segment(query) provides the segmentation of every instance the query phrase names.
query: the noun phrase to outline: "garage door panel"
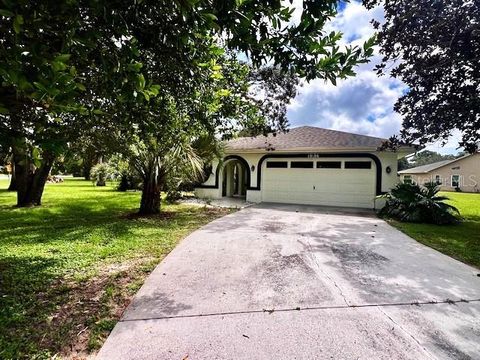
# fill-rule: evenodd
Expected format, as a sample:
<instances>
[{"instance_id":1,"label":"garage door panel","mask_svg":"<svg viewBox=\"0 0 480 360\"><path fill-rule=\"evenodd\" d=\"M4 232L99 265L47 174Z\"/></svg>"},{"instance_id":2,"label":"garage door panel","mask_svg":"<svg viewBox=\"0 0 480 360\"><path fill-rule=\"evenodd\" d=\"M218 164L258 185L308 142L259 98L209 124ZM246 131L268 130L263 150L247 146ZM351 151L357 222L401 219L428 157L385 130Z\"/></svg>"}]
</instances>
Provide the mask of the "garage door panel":
<instances>
[{"instance_id":1,"label":"garage door panel","mask_svg":"<svg viewBox=\"0 0 480 360\"><path fill-rule=\"evenodd\" d=\"M338 204L343 204L347 203L352 204L365 204L369 205L373 199L373 198L367 195L357 195L351 194L347 197L340 197L335 194L331 194L325 193L315 197L310 193L294 192L296 193L288 192L276 192L271 194L267 193L266 196L276 200L272 202L304 203L315 204L327 204L331 205Z\"/></svg>"},{"instance_id":2,"label":"garage door panel","mask_svg":"<svg viewBox=\"0 0 480 360\"><path fill-rule=\"evenodd\" d=\"M322 205L373 208L375 196L375 185L376 177L374 163L371 169L357 169L287 168L278 169L266 168L262 169L263 173L262 192L262 201L275 202ZM342 159L342 161L358 161L358 159ZM315 159L316 162L324 159Z\"/></svg>"}]
</instances>

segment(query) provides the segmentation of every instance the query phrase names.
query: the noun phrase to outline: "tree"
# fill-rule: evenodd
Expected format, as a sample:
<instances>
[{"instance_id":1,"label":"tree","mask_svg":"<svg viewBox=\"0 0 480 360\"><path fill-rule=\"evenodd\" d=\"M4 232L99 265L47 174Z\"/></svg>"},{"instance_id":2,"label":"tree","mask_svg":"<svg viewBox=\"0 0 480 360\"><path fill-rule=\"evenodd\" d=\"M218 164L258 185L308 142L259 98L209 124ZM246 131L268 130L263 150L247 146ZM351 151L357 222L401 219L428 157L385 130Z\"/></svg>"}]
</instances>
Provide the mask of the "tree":
<instances>
[{"instance_id":1,"label":"tree","mask_svg":"<svg viewBox=\"0 0 480 360\"><path fill-rule=\"evenodd\" d=\"M401 80L408 86L407 92L399 98L395 105L395 110L403 116L403 128L401 132L401 139L409 143L417 142L425 144L439 139L445 141L456 128L463 134L460 145L470 152L477 151L480 138L480 37L480 1L450 0L430 1L418 0L363 0L364 4L369 8L382 3L385 11L385 23L373 22L378 31L378 40L383 57L383 61L377 68L379 74L384 74L388 68L392 76Z\"/></svg>"},{"instance_id":2,"label":"tree","mask_svg":"<svg viewBox=\"0 0 480 360\"><path fill-rule=\"evenodd\" d=\"M450 154L443 155L439 153L433 151L427 150L422 151L418 152L413 155L407 159L408 158L403 158L399 160L399 166L398 171L416 167L431 164L442 161L448 160L452 160L456 159L465 155L465 152L460 152L456 155Z\"/></svg>"},{"instance_id":3,"label":"tree","mask_svg":"<svg viewBox=\"0 0 480 360\"><path fill-rule=\"evenodd\" d=\"M95 109L87 109L81 101L91 96L92 85L101 81L104 88L115 89L115 96L132 92L137 78L136 69L127 67L135 56L135 46L128 43L129 39L121 37L125 32L124 23L109 6L109 1L36 1L21 0L2 3L0 10L0 40L2 44L0 48L0 139L12 150L17 182L17 206L40 205L46 179L55 159L64 148L69 140L74 139L85 124L81 124L82 117L76 117L71 114L86 114Z\"/></svg>"},{"instance_id":4,"label":"tree","mask_svg":"<svg viewBox=\"0 0 480 360\"><path fill-rule=\"evenodd\" d=\"M277 66L280 71L294 73L307 79L322 78L332 81L354 75L353 66L367 60L372 53L373 40L369 40L363 47L347 47L341 51L337 44L342 36L338 33L326 34L323 30L325 23L336 14L337 0L305 2L300 24L291 23L292 10L282 1L186 1L158 2L151 0L129 2L85 0L35 1L20 0L15 2L4 2L0 11L0 39L4 45L0 48L1 106L0 131L9 133L16 163L22 170L16 174L19 178L18 206L39 205L47 173L55 157L93 121L109 122L115 133L124 132L137 136L137 128L147 135L143 140L151 141L145 130L155 131L152 124L164 121L172 98L178 97L176 108L193 102L185 99L198 99L197 92L203 91L204 73L219 76L216 63L226 50L246 53L255 69L268 62ZM205 106L194 106L196 114L189 114L190 122L199 123L212 134L217 130L218 117L204 116L215 112ZM127 110L143 116L132 122L132 116L117 117L117 113L125 114ZM231 94L223 93L224 102L231 97L238 100L232 93L245 90L232 87ZM161 116L145 115L152 106ZM215 99L209 99L206 103L216 108ZM161 100L156 104L149 104L156 96ZM176 134L174 128L164 132Z\"/></svg>"},{"instance_id":5,"label":"tree","mask_svg":"<svg viewBox=\"0 0 480 360\"><path fill-rule=\"evenodd\" d=\"M399 159L398 162L397 170L400 171L407 169L412 167L406 157L403 157Z\"/></svg>"},{"instance_id":6,"label":"tree","mask_svg":"<svg viewBox=\"0 0 480 360\"><path fill-rule=\"evenodd\" d=\"M211 6L205 2L199 5L183 4L177 9L169 9L167 18L160 13L151 11L151 6L142 3L137 9L135 18L129 11L122 14L130 29L138 50L138 62L152 84L159 84L158 93L141 93L145 101L131 103L121 111L116 104L115 123L125 124L126 128L119 131L125 136L121 143L130 145L129 152L123 154L132 161L143 180L142 198L140 208L142 214L156 213L160 212L160 194L170 173L175 171L174 163L183 163L189 165L192 171L197 171L190 145L199 135L205 133L227 137L240 128L255 129L256 133L286 129L285 104L295 93L296 80L290 87L288 79L296 79L292 74L299 74L308 79L318 77L333 80L337 77L353 75L353 64L366 61L371 52L371 41L362 48L348 48L341 52L335 45L340 38L339 34L324 35L321 30L325 17L335 13L334 2L322 10L314 6L307 8L300 26L288 26L292 12L281 5L246 1L241 4L220 2ZM258 85L272 94L284 85L277 97L265 101L250 93L250 85ZM248 53L252 62L250 67L237 61L234 52L239 50ZM183 39L180 43L151 42L173 32L176 39ZM259 66L268 60L276 64L275 70L264 70ZM141 76L139 84L144 84L145 80Z\"/></svg>"},{"instance_id":7,"label":"tree","mask_svg":"<svg viewBox=\"0 0 480 360\"><path fill-rule=\"evenodd\" d=\"M160 213L161 195L169 176L188 171L198 177L205 166L193 145L201 137L209 134L213 136L219 128L222 134L227 134L237 126L253 123L257 124L260 117L256 102L251 101L248 95L248 67L222 51L211 53L197 52L203 65L197 68L194 76L180 84L172 81L163 91L146 103L141 102L116 113L119 124L125 124L125 131L120 130L121 144L129 144L128 147L117 146L117 150L123 154L136 169L143 182L141 203L139 212L143 215ZM181 68L174 69L166 74L156 71L158 67L156 61L162 62L162 57L155 57L145 66L151 66L150 77L166 84L165 77L175 76L174 71L185 70Z\"/></svg>"},{"instance_id":8,"label":"tree","mask_svg":"<svg viewBox=\"0 0 480 360\"><path fill-rule=\"evenodd\" d=\"M424 151L419 152L414 155L409 159L412 166L413 167L415 167L425 165L432 164L436 162L447 160L452 160L456 158L456 156L454 155L443 155L436 152L431 151L427 150L422 150Z\"/></svg>"},{"instance_id":9,"label":"tree","mask_svg":"<svg viewBox=\"0 0 480 360\"><path fill-rule=\"evenodd\" d=\"M282 71L278 67L270 66L266 66L258 69L251 68L248 77L249 94L248 99L254 103L260 114L258 123L249 122L247 125L239 130L236 135L241 136L252 136L285 130L288 124L287 115L287 106L297 93L297 88L299 84L299 79L297 75L291 71ZM270 123L266 126L265 119L269 119Z\"/></svg>"}]
</instances>

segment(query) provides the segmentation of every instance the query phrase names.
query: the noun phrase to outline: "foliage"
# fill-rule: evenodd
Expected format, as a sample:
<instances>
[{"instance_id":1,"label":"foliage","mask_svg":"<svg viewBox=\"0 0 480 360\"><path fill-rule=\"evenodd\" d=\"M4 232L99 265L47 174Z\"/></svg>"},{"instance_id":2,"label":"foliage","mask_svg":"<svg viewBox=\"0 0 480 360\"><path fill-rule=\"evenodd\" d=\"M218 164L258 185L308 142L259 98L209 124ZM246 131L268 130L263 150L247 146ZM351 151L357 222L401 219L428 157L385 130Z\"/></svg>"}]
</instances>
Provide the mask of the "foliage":
<instances>
[{"instance_id":1,"label":"foliage","mask_svg":"<svg viewBox=\"0 0 480 360\"><path fill-rule=\"evenodd\" d=\"M173 142L177 137L172 134L171 139L173 140L159 142L153 137L148 137L146 141L138 138L136 143L129 148L130 152L128 157L141 178L143 183L142 194L139 213L143 214L160 213L161 194L169 176L172 177L181 172L188 171L192 177L198 177L201 173L203 169L203 163L193 148L188 138L184 137L183 141Z\"/></svg>"},{"instance_id":2,"label":"foliage","mask_svg":"<svg viewBox=\"0 0 480 360\"><path fill-rule=\"evenodd\" d=\"M403 123L402 138L410 143L417 141L422 145L439 139L445 142L454 129L460 130L462 134L460 145L470 152L474 152L478 147L480 139L480 104L479 100L480 78L480 63L479 59L480 47L480 1L450 0L432 1L416 0L363 0L364 4L370 7L381 3L385 10L385 23L374 22L379 31L378 39L384 61L376 68L381 75L388 69L392 76L401 80L408 86L408 91L395 103L395 110L402 115Z\"/></svg>"},{"instance_id":3,"label":"foliage","mask_svg":"<svg viewBox=\"0 0 480 360\"><path fill-rule=\"evenodd\" d=\"M293 71L283 72L278 67L267 66L256 70L252 69L249 73L248 78L249 90L250 88L249 98L256 106L259 112L258 120L243 124L241 131L243 136L254 136L279 131L286 129L288 123L287 116L287 106L297 93L297 88L299 84L299 79ZM267 122L269 126L265 126L265 119Z\"/></svg>"},{"instance_id":4,"label":"foliage","mask_svg":"<svg viewBox=\"0 0 480 360\"><path fill-rule=\"evenodd\" d=\"M166 129L163 123L174 107L188 120L188 137L193 131L228 132L235 125L250 122L257 129L272 127L282 130L285 126L282 106L272 108L276 114L265 114L255 101L245 96L248 91L245 81L234 82L248 75L248 67L239 63L232 54L239 52L248 56L254 69L259 69L262 64L271 63L283 74L291 73L307 79L322 78L332 81L354 75L354 65L367 61L372 54L373 38L362 47L339 48L341 33L325 33L324 24L336 14L337 0L305 2L299 24L292 21L293 9L281 1L186 1L159 2L151 0L128 2L87 0L3 1L0 14L0 40L4 45L0 50L0 111L0 142L13 147L18 154L15 159L31 157L35 152L49 154L39 177L32 181L36 174L20 169L20 189L26 193L28 184L41 182L55 158L88 129L95 128L107 129L109 146L115 148L124 145L120 140L139 138L149 144L152 134L161 134L157 128ZM18 205L39 204L44 185L34 192L37 199L32 202L28 197ZM177 127L172 131L165 131L167 135L180 134L186 127ZM161 136L153 141L160 143L166 140ZM178 122L167 122L171 126L178 126Z\"/></svg>"},{"instance_id":5,"label":"foliage","mask_svg":"<svg viewBox=\"0 0 480 360\"><path fill-rule=\"evenodd\" d=\"M455 207L446 203L449 197L438 195L439 187L436 183L431 182L424 185L400 183L395 186L390 192L383 196L387 199L386 204L380 211L380 215L390 217L405 222L429 223L438 224L453 224L459 222L459 212Z\"/></svg>"},{"instance_id":6,"label":"foliage","mask_svg":"<svg viewBox=\"0 0 480 360\"><path fill-rule=\"evenodd\" d=\"M141 189L142 185L142 179L138 175L132 165L123 157L119 154L113 154L108 160L108 167L109 167L112 179L116 180L118 182L117 191L137 190Z\"/></svg>"},{"instance_id":7,"label":"foliage","mask_svg":"<svg viewBox=\"0 0 480 360\"><path fill-rule=\"evenodd\" d=\"M416 153L407 159L403 157L402 168L399 167L399 171L402 170L411 168L435 163L441 161L448 160L452 160L456 159L465 155L462 151L456 155L449 154L443 155L439 153L432 151L425 150Z\"/></svg>"},{"instance_id":8,"label":"foliage","mask_svg":"<svg viewBox=\"0 0 480 360\"><path fill-rule=\"evenodd\" d=\"M417 153L412 156L409 160L413 168L414 167L431 164L437 162L447 160L453 160L460 156L463 156L462 152L459 156L449 154L443 155L436 152L431 151L427 150L422 151Z\"/></svg>"},{"instance_id":9,"label":"foliage","mask_svg":"<svg viewBox=\"0 0 480 360\"><path fill-rule=\"evenodd\" d=\"M98 121L87 124L90 125L80 131L80 136L76 136L74 139L70 139L66 145L66 149L62 153L58 160L61 161L62 165L67 173L85 177L86 180L90 180L89 176L91 168L98 163L100 158L107 158L111 156L114 149L110 149L114 147L110 142L112 139L111 133L115 130L104 121L97 120Z\"/></svg>"},{"instance_id":10,"label":"foliage","mask_svg":"<svg viewBox=\"0 0 480 360\"><path fill-rule=\"evenodd\" d=\"M443 253L466 263L480 268L480 194L472 193L441 193L441 195L447 195L451 199L446 202L458 208L463 218L463 222L455 226L442 226L431 224L403 223L394 221L389 222L396 227L421 243L431 247Z\"/></svg>"},{"instance_id":11,"label":"foliage","mask_svg":"<svg viewBox=\"0 0 480 360\"><path fill-rule=\"evenodd\" d=\"M112 170L108 164L106 163L100 163L94 166L93 166L90 173L90 177L93 182L98 186L105 186L107 180L111 180L113 179L113 175Z\"/></svg>"},{"instance_id":12,"label":"foliage","mask_svg":"<svg viewBox=\"0 0 480 360\"><path fill-rule=\"evenodd\" d=\"M401 171L409 168L412 167L407 158L405 157L401 157L403 158L398 159L397 168L398 171Z\"/></svg>"},{"instance_id":13,"label":"foliage","mask_svg":"<svg viewBox=\"0 0 480 360\"><path fill-rule=\"evenodd\" d=\"M201 174L205 163L195 151L192 143L206 136L214 139L218 131L226 135L236 127L259 121L266 126L265 119L262 119L255 102L251 101L248 96L248 66L240 63L233 57L221 51L215 54L215 66L200 67L197 76L184 81L183 86L179 87L177 82L173 82L147 104L141 103L125 108L117 109L115 116L119 124L126 124L126 128L120 131L120 144L129 144L129 146L118 146L118 150L139 174L143 183L143 193L140 209L141 214L158 213L160 209L160 194L164 189L165 183L169 180L171 187L175 187L173 179L186 172L193 180ZM161 83L171 75L159 71L161 58L151 62L150 77ZM276 119L268 119L274 127ZM212 61L209 54L203 61ZM206 56L199 51L196 56Z\"/></svg>"},{"instance_id":14,"label":"foliage","mask_svg":"<svg viewBox=\"0 0 480 360\"><path fill-rule=\"evenodd\" d=\"M64 184L46 184L45 206L31 209L14 208L15 194L3 190L8 186L7 180L0 180L0 263L1 275L0 298L0 359L85 358L92 351L99 348L125 308L151 270L174 248L178 241L195 229L228 212L183 205L165 205L165 215L139 219L130 215L136 210L141 195L137 192L118 193L112 186L93 187L90 182L79 179L66 178Z\"/></svg>"},{"instance_id":15,"label":"foliage","mask_svg":"<svg viewBox=\"0 0 480 360\"><path fill-rule=\"evenodd\" d=\"M191 166L187 163L178 162L174 168L167 174L165 186L166 188L166 200L169 202L174 202L180 199L182 195L180 191L193 191L194 185L205 182L212 172L212 160L221 161L224 154L224 143L212 135L205 133L196 138L192 143L192 149L198 157L201 163L201 167L200 171L192 173Z\"/></svg>"}]
</instances>

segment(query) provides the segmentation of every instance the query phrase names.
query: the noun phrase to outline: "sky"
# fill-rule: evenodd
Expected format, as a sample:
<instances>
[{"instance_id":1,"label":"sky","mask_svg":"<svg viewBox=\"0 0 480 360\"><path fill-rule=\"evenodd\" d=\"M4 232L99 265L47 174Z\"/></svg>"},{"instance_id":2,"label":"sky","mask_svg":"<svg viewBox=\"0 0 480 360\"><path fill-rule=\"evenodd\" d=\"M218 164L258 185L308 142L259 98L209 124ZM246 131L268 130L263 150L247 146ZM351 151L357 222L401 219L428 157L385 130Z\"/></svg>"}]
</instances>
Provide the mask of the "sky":
<instances>
[{"instance_id":1,"label":"sky","mask_svg":"<svg viewBox=\"0 0 480 360\"><path fill-rule=\"evenodd\" d=\"M303 84L299 89L299 93L289 106L287 116L292 127L308 125L386 138L398 133L401 128L401 116L392 109L397 98L406 90L406 86L400 81L388 76L379 77L373 70L374 66L379 63L381 58L377 48L370 63L361 65L356 68L357 76L338 81L336 86L319 79ZM377 7L369 11L357 1L353 0L341 5L339 13L329 24L327 30L341 31L344 35L342 40L343 44L361 45L366 40L375 32L370 22L373 18L381 22L383 18L383 7ZM428 145L427 149L445 154L457 153L459 134L455 133L443 148L440 143ZM301 0L294 0L293 5L297 10L294 14L294 21L299 19L301 12Z\"/></svg>"}]
</instances>

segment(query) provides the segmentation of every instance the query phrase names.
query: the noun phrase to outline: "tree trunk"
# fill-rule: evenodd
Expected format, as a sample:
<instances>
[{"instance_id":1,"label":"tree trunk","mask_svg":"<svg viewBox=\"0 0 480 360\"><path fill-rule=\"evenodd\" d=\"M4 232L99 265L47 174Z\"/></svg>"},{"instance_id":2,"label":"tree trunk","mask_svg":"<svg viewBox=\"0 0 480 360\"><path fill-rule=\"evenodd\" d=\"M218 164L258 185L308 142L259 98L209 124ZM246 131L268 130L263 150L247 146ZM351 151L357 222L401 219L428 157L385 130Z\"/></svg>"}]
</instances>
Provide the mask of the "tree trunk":
<instances>
[{"instance_id":1,"label":"tree trunk","mask_svg":"<svg viewBox=\"0 0 480 360\"><path fill-rule=\"evenodd\" d=\"M143 215L157 214L160 213L161 201L161 192L163 185L159 179L154 177L149 178L144 180L141 201L140 206L139 213Z\"/></svg>"},{"instance_id":2,"label":"tree trunk","mask_svg":"<svg viewBox=\"0 0 480 360\"><path fill-rule=\"evenodd\" d=\"M106 182L104 178L100 177L97 179L96 186L106 186ZM103 157L101 154L98 159L98 160L97 164L103 164Z\"/></svg>"},{"instance_id":3,"label":"tree trunk","mask_svg":"<svg viewBox=\"0 0 480 360\"><path fill-rule=\"evenodd\" d=\"M31 202L35 205L41 205L42 196L44 191L45 185L53 165L55 159L53 155L49 153L44 152L43 156L42 165L35 171L33 179L33 184L30 197L31 197Z\"/></svg>"},{"instance_id":4,"label":"tree trunk","mask_svg":"<svg viewBox=\"0 0 480 360\"><path fill-rule=\"evenodd\" d=\"M83 175L84 179L89 181L91 179L90 177L90 173L92 166L91 162L85 163L87 162L84 162L82 170Z\"/></svg>"},{"instance_id":5,"label":"tree trunk","mask_svg":"<svg viewBox=\"0 0 480 360\"><path fill-rule=\"evenodd\" d=\"M39 168L35 168L32 163L27 152L26 147L24 149L14 146L13 149L13 155L16 175L17 191L17 206L21 207L40 206L44 189L44 188L55 158L50 152L44 152L41 166Z\"/></svg>"},{"instance_id":6,"label":"tree trunk","mask_svg":"<svg viewBox=\"0 0 480 360\"><path fill-rule=\"evenodd\" d=\"M11 178L9 186L7 190L10 191L17 191L17 185L15 168L15 164L13 162L13 158L12 160L11 167L12 169Z\"/></svg>"}]
</instances>

